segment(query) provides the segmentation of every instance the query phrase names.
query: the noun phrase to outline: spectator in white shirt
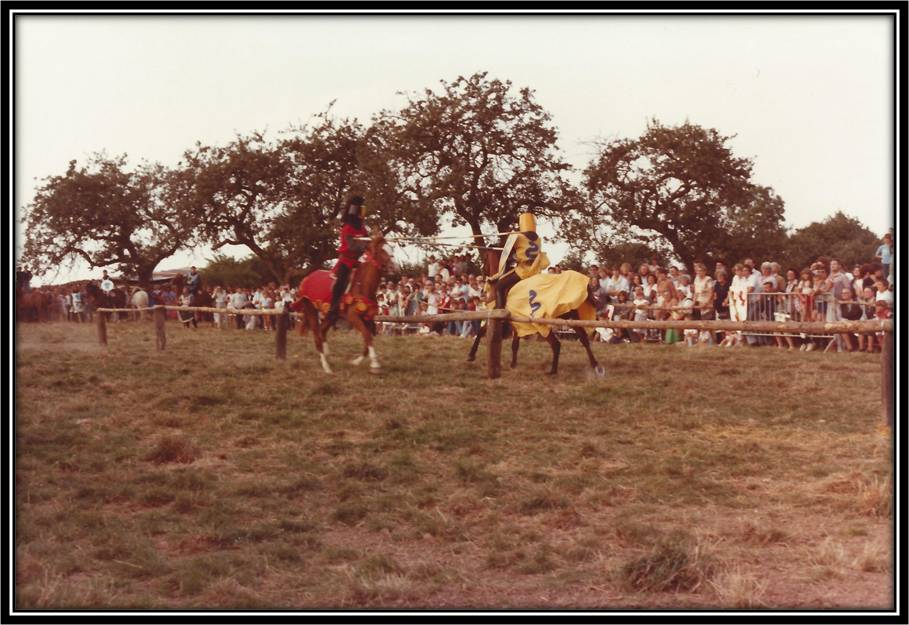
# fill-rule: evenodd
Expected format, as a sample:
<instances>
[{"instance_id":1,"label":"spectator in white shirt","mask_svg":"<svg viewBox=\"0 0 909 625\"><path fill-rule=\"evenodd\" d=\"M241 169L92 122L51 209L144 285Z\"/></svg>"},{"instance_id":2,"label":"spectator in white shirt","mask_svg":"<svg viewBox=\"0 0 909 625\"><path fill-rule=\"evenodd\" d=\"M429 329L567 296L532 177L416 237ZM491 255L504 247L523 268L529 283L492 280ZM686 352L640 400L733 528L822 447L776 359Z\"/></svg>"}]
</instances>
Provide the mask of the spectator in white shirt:
<instances>
[{"instance_id":1,"label":"spectator in white shirt","mask_svg":"<svg viewBox=\"0 0 909 625\"><path fill-rule=\"evenodd\" d=\"M876 281L875 286L877 292L875 297L875 301L886 301L888 305L892 309L893 301L893 292L890 290L888 282L884 279L880 279Z\"/></svg>"},{"instance_id":2,"label":"spectator in white shirt","mask_svg":"<svg viewBox=\"0 0 909 625\"><path fill-rule=\"evenodd\" d=\"M245 292L241 288L236 288L229 298L229 306L234 309L239 310L245 308L248 303L248 299ZM243 325L242 319L240 315L236 315L235 320L236 326L238 329L242 329Z\"/></svg>"},{"instance_id":3,"label":"spectator in white shirt","mask_svg":"<svg viewBox=\"0 0 909 625\"><path fill-rule=\"evenodd\" d=\"M618 302L618 297L620 292L625 292L627 297L630 287L630 286L626 277L622 275L620 267L618 265L613 269L611 277L608 278L606 282L606 290L610 303L614 304Z\"/></svg>"},{"instance_id":4,"label":"spectator in white shirt","mask_svg":"<svg viewBox=\"0 0 909 625\"><path fill-rule=\"evenodd\" d=\"M228 300L228 296L226 290L220 286L216 286L213 293L213 303L216 308L226 308ZM214 325L220 329L225 327L227 319L226 314L218 313L214 313Z\"/></svg>"},{"instance_id":5,"label":"spectator in white shirt","mask_svg":"<svg viewBox=\"0 0 909 625\"><path fill-rule=\"evenodd\" d=\"M440 301L440 297L436 289L435 285L431 284L424 290L425 296L425 301L427 305L426 314L438 314L438 306Z\"/></svg>"},{"instance_id":6,"label":"spectator in white shirt","mask_svg":"<svg viewBox=\"0 0 909 625\"><path fill-rule=\"evenodd\" d=\"M434 255L430 255L428 260L429 260L427 267L427 277L430 279L434 279L439 272L440 268L440 264L436 260Z\"/></svg>"}]
</instances>

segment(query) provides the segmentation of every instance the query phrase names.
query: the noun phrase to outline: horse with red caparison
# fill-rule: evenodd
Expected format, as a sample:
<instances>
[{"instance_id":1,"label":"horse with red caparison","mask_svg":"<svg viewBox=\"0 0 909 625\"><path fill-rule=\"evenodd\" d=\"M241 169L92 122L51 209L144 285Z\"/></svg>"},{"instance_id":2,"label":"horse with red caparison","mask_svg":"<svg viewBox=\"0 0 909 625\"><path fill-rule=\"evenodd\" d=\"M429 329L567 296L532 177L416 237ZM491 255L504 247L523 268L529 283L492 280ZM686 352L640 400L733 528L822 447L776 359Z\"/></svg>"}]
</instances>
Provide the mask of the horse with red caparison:
<instances>
[{"instance_id":1,"label":"horse with red caparison","mask_svg":"<svg viewBox=\"0 0 909 625\"><path fill-rule=\"evenodd\" d=\"M361 334L364 344L363 353L352 360L352 364L359 365L367 356L370 360L370 372L377 373L381 368L373 343L376 328L374 318L378 311L376 295L380 278L386 267L392 264L392 257L385 248L385 237L379 233L372 237L365 253L365 257L356 268L351 278L348 292L343 295L340 306L340 317ZM320 325L319 312L326 313L331 303L331 291L335 279L333 270L316 270L307 275L300 283L293 309L303 314L304 320L301 326L301 335L308 329L312 330L316 349L319 354L322 367L327 374L332 372L327 359L327 346L326 337L331 328L323 321Z\"/></svg>"}]
</instances>

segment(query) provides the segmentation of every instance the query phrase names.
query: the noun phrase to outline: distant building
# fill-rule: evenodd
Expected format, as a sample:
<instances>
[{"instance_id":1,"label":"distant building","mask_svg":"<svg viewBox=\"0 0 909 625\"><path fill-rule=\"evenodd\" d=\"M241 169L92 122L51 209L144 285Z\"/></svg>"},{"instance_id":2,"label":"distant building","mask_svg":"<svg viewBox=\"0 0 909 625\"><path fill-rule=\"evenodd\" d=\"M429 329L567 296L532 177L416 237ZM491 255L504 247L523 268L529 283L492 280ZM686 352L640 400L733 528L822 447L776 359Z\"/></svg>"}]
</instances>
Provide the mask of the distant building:
<instances>
[{"instance_id":1,"label":"distant building","mask_svg":"<svg viewBox=\"0 0 909 625\"><path fill-rule=\"evenodd\" d=\"M176 276L181 274L185 276L190 272L190 265L186 267L157 271L152 274L151 284L161 284L170 283ZM132 275L130 276L123 276L111 277L116 284L139 285L138 276ZM199 269L198 265L195 266Z\"/></svg>"}]
</instances>

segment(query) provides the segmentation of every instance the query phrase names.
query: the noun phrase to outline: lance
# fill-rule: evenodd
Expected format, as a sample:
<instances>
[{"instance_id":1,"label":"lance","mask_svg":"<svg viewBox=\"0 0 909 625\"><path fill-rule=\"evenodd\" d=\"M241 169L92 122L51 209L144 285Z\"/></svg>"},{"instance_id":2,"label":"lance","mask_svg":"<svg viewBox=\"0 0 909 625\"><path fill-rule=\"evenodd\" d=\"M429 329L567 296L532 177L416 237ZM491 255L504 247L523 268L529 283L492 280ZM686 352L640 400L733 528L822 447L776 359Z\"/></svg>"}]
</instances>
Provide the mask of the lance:
<instances>
[{"instance_id":1,"label":"lance","mask_svg":"<svg viewBox=\"0 0 909 625\"><path fill-rule=\"evenodd\" d=\"M503 250L503 247L469 244L448 243L425 241L421 241L420 243L429 247L442 246L462 248L471 248L483 250ZM354 240L368 241L372 239L366 237L353 237ZM393 240L385 240L390 243L395 243L400 241L398 238Z\"/></svg>"},{"instance_id":2,"label":"lance","mask_svg":"<svg viewBox=\"0 0 909 625\"><path fill-rule=\"evenodd\" d=\"M478 235L468 234L470 235L431 236L419 236L411 237L399 236L387 238L387 242L399 242L410 241L423 242L441 240L450 240L473 239L478 237L482 238L496 236L506 236L514 232L498 232L496 233L485 233ZM354 237L358 240L370 240L369 237Z\"/></svg>"}]
</instances>

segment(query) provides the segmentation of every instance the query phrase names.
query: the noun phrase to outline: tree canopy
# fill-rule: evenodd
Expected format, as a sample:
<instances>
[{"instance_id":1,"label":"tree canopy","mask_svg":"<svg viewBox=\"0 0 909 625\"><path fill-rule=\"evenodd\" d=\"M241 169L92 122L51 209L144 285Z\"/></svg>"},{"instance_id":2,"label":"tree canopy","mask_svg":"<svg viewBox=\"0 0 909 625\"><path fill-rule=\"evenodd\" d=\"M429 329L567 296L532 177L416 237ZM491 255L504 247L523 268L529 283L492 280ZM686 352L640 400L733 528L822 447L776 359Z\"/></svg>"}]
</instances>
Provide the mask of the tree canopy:
<instances>
[{"instance_id":1,"label":"tree canopy","mask_svg":"<svg viewBox=\"0 0 909 625\"><path fill-rule=\"evenodd\" d=\"M209 260L207 265L199 270L206 285L251 288L256 288L268 282L270 278L266 271L263 275L255 256L250 256L242 259L238 259L221 254Z\"/></svg>"},{"instance_id":2,"label":"tree canopy","mask_svg":"<svg viewBox=\"0 0 909 625\"><path fill-rule=\"evenodd\" d=\"M110 158L102 154L94 154L82 167L73 159L64 174L45 178L24 215L27 233L22 260L40 274L62 263L83 259L90 268L115 266L122 273L136 275L141 283L147 286L154 270L159 263L193 241L194 223L192 216L178 209L172 199L176 191L178 174L154 163L143 163L130 172L126 167L127 155Z\"/></svg>"},{"instance_id":3,"label":"tree canopy","mask_svg":"<svg viewBox=\"0 0 909 625\"><path fill-rule=\"evenodd\" d=\"M841 210L821 222L814 222L793 232L786 242L783 257L789 266L799 269L806 267L821 257L836 259L845 267L851 269L856 264L868 263L874 260L875 251L880 243L878 236L861 223L858 219L845 215Z\"/></svg>"},{"instance_id":4,"label":"tree canopy","mask_svg":"<svg viewBox=\"0 0 909 625\"><path fill-rule=\"evenodd\" d=\"M366 124L332 115L332 105L301 126L291 126L270 139L260 132L241 133L223 145L194 144L173 169L145 161L130 170L125 155L112 158L97 153L81 164L71 161L65 173L45 178L25 211L26 239L21 260L39 275L66 262L84 261L91 267L115 267L147 283L158 264L178 251L202 243L211 245L217 255L209 274L222 276L225 283L254 280L289 283L334 258L341 210L351 194L365 196L370 228L408 235L433 235L444 225L467 226L480 245L489 244L482 233L512 231L524 210L555 220L571 249L561 265L585 263L588 258L607 263L680 260L690 269L695 260L735 262L746 257L781 260L800 267L821 256L837 257L846 264L872 259L878 238L857 220L840 213L788 235L784 226L784 202L773 189L752 180L753 160L733 154L729 137L692 123L668 127L653 119L640 137L596 142L597 153L582 172L581 185L571 184L572 169L560 153L556 126L531 89L480 73L440 82L440 87L409 94L400 110L381 110ZM217 253L226 245L246 246L253 257L233 263Z\"/></svg>"},{"instance_id":5,"label":"tree canopy","mask_svg":"<svg viewBox=\"0 0 909 625\"><path fill-rule=\"evenodd\" d=\"M500 232L514 228L521 211L532 210L538 215L558 216L570 210L571 186L563 176L571 167L561 159L557 149L557 132L548 113L535 100L533 91L528 88L513 90L511 82L487 78L487 73L481 72L468 77L460 76L452 82L442 81L439 93L427 88L421 95L411 94L407 106L396 112L384 111L375 118L373 134L380 138L384 151L383 158L396 173L402 193L418 207L414 212L422 217L421 230L437 229L439 217L450 217L452 225L468 225L475 236L481 235L483 226L490 225Z\"/></svg>"},{"instance_id":6,"label":"tree canopy","mask_svg":"<svg viewBox=\"0 0 909 625\"><path fill-rule=\"evenodd\" d=\"M674 253L689 269L695 260L730 259L771 242L775 246L785 237L782 199L769 188L756 185L751 179L752 161L735 156L726 144L731 138L690 123L668 128L654 119L642 136L636 139L621 139L599 144L599 153L584 171L584 182L589 198L588 205L573 215L569 227L575 246L602 247L609 244L610 237L621 236L621 242L656 240L669 246Z\"/></svg>"},{"instance_id":7,"label":"tree canopy","mask_svg":"<svg viewBox=\"0 0 909 625\"><path fill-rule=\"evenodd\" d=\"M288 270L286 252L271 245L270 234L275 222L283 212L282 197L287 176L286 166L274 144L266 140L262 133L255 132L247 135L239 135L226 146L208 146L197 143L194 149L186 151L181 166L185 190L179 205L183 213L196 215L199 222L200 236L216 250L228 244L245 246L264 262L274 280L283 281Z\"/></svg>"}]
</instances>

